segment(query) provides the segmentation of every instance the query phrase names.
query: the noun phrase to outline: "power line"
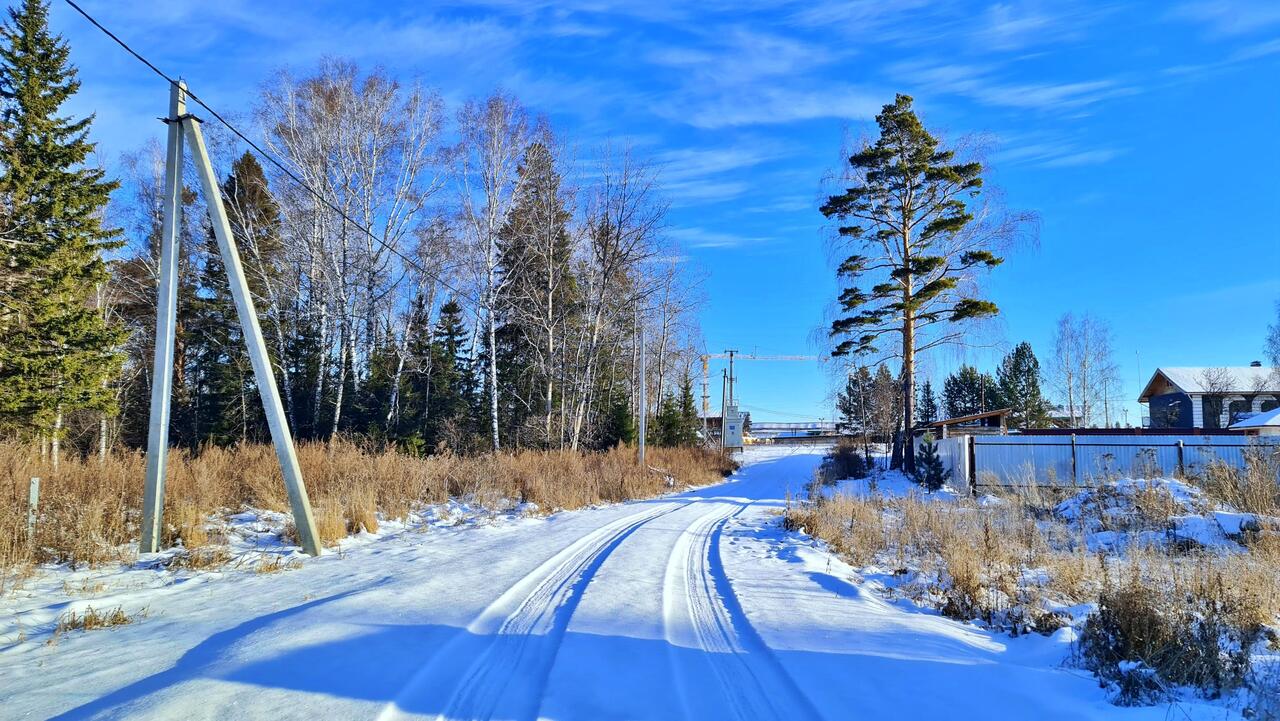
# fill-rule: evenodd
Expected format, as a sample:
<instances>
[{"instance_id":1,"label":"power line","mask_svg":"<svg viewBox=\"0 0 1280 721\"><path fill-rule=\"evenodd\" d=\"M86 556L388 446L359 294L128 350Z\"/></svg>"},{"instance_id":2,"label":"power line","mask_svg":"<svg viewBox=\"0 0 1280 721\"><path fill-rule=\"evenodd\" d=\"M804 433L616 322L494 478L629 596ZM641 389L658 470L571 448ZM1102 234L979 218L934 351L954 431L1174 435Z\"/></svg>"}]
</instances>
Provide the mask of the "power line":
<instances>
[{"instance_id":1,"label":"power line","mask_svg":"<svg viewBox=\"0 0 1280 721\"><path fill-rule=\"evenodd\" d=\"M464 297L481 306L486 305L473 295L458 289L408 256L376 234L371 229L352 218L271 154L267 152L188 88L184 88L185 95L201 107L263 158L333 212L422 274L435 280L456 295ZM161 70L157 66L131 47L72 0L64 0L67 4L127 52L157 75L173 85L179 82Z\"/></svg>"}]
</instances>

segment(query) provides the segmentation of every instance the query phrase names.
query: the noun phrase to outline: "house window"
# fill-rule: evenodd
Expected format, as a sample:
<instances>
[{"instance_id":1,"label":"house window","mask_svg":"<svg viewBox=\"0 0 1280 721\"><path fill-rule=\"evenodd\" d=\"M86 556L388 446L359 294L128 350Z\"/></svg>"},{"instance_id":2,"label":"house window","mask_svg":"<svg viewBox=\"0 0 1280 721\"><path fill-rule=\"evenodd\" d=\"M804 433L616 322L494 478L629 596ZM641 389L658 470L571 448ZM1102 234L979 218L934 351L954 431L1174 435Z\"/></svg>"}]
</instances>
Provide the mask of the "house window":
<instances>
[{"instance_id":1,"label":"house window","mask_svg":"<svg viewBox=\"0 0 1280 721\"><path fill-rule=\"evenodd\" d=\"M1220 397L1203 396L1202 403L1203 428L1208 429L1218 429L1222 427L1222 422L1223 399Z\"/></svg>"},{"instance_id":2,"label":"house window","mask_svg":"<svg viewBox=\"0 0 1280 721\"><path fill-rule=\"evenodd\" d=\"M1251 414L1251 406L1249 402L1243 399L1239 399L1230 401L1228 408L1228 417L1229 423L1233 423L1246 417Z\"/></svg>"},{"instance_id":3,"label":"house window","mask_svg":"<svg viewBox=\"0 0 1280 721\"><path fill-rule=\"evenodd\" d=\"M1273 398L1261 400L1260 411L1264 412L1272 410L1280 407L1280 400Z\"/></svg>"}]
</instances>

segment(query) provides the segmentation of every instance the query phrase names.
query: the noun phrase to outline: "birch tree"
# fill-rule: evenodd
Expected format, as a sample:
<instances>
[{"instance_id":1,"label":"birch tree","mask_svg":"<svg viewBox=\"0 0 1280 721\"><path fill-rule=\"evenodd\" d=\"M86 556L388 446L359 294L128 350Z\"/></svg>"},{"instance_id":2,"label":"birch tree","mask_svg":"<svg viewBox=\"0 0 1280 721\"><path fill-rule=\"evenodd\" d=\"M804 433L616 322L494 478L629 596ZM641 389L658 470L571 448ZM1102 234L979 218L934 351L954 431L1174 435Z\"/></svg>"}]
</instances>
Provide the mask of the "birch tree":
<instances>
[{"instance_id":1,"label":"birch tree","mask_svg":"<svg viewBox=\"0 0 1280 721\"><path fill-rule=\"evenodd\" d=\"M488 406L492 447L495 451L500 448L499 425L499 386L496 330L498 322L499 261L498 252L499 234L507 219L519 182L518 168L522 153L529 143L531 128L527 112L515 97L498 92L483 101L468 101L457 115L461 140L456 156L456 174L460 191L461 216L470 233L482 282L482 305L486 352Z\"/></svg>"}]
</instances>

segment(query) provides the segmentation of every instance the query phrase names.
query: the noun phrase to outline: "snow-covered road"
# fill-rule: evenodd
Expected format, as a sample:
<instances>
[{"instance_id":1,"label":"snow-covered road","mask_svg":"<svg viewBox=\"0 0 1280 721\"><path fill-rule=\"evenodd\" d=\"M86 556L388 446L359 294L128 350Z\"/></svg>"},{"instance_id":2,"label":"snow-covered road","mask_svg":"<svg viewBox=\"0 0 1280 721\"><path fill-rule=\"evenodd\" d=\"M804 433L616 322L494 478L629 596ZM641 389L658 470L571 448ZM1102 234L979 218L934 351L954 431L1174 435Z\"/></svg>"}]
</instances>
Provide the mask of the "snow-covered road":
<instances>
[{"instance_id":1,"label":"snow-covered road","mask_svg":"<svg viewBox=\"0 0 1280 721\"><path fill-rule=\"evenodd\" d=\"M1169 708L1121 709L1109 705L1091 676L1060 666L1067 650L1061 638L1011 639L885 600L858 582L847 567L804 538L781 531L778 516L787 494L799 494L821 456L814 449L768 448L750 451L742 472L725 484L662 498L466 530L401 533L307 562L301 569L273 574L203 573L170 585L115 589L98 606L148 607L147 617L127 627L66 635L55 645L5 638L0 644L0 718L253 719L738 719L1026 719L1165 718ZM15 610L28 616L56 615L62 604Z\"/></svg>"}]
</instances>

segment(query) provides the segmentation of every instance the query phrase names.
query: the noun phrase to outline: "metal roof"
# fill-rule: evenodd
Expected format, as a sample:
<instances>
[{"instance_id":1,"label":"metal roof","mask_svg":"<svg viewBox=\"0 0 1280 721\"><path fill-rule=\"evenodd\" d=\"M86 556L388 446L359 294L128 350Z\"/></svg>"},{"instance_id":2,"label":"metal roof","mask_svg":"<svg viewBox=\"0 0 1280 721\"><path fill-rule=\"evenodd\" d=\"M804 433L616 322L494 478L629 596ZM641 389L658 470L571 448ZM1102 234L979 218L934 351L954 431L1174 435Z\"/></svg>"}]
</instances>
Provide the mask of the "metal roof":
<instances>
[{"instance_id":1,"label":"metal roof","mask_svg":"<svg viewBox=\"0 0 1280 721\"><path fill-rule=\"evenodd\" d=\"M1202 394L1208 392L1205 387L1206 375L1221 373L1228 388L1214 392L1235 393L1280 392L1280 368L1265 366L1246 366L1242 367L1158 367L1139 396L1139 402L1146 402L1152 394L1151 388L1157 378L1162 376L1181 391L1188 394Z\"/></svg>"}]
</instances>

